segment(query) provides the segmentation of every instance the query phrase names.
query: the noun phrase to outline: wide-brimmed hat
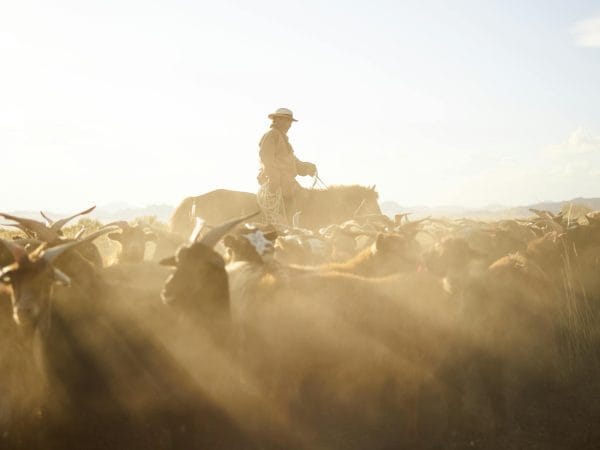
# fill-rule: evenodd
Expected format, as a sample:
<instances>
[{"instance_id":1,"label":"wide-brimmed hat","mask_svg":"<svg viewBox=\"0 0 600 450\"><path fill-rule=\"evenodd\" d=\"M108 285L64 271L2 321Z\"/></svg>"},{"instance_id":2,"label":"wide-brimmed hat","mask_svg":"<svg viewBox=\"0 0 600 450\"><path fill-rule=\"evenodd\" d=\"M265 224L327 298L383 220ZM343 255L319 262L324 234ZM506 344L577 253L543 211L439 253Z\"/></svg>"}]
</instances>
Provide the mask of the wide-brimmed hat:
<instances>
[{"instance_id":1,"label":"wide-brimmed hat","mask_svg":"<svg viewBox=\"0 0 600 450\"><path fill-rule=\"evenodd\" d=\"M293 115L292 111L286 108L280 108L275 111L275 112L268 115L268 119L272 119L276 117L285 117L290 119L295 122L298 120L293 117Z\"/></svg>"}]
</instances>

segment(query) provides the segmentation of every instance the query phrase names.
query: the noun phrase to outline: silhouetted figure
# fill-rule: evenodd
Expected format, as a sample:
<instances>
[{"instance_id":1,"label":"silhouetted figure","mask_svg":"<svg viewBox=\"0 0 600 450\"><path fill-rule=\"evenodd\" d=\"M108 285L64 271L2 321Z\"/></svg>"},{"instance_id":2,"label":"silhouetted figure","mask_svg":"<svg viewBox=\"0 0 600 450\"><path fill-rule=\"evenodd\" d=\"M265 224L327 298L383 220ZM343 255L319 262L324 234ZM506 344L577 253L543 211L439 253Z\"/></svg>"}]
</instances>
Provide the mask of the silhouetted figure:
<instances>
[{"instance_id":1,"label":"silhouetted figure","mask_svg":"<svg viewBox=\"0 0 600 450\"><path fill-rule=\"evenodd\" d=\"M285 221L295 213L294 198L300 193L302 188L296 180L295 176L315 176L317 172L315 164L301 161L296 157L288 138L287 133L293 122L297 121L293 116L292 111L286 108L280 108L267 116L272 120L271 129L263 135L259 143L260 149L259 153L261 165L257 179L261 187L259 193L259 202L269 222Z\"/></svg>"}]
</instances>

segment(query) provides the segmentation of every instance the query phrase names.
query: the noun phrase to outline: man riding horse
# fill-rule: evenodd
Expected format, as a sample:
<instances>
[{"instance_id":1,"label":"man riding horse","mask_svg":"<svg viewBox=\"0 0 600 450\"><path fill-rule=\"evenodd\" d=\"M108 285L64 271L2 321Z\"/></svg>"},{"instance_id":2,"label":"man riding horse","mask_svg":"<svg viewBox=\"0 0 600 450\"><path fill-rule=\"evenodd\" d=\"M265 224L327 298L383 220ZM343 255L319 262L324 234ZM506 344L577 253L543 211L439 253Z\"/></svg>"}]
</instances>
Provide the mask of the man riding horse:
<instances>
[{"instance_id":1,"label":"man riding horse","mask_svg":"<svg viewBox=\"0 0 600 450\"><path fill-rule=\"evenodd\" d=\"M259 202L264 213L270 221L287 221L295 212L295 205L297 197L303 190L294 177L298 176L315 176L317 172L315 164L308 162L303 162L297 159L288 138L287 133L293 122L297 121L293 116L292 111L286 108L279 108L273 113L269 114L268 118L272 120L271 129L263 135L259 143L260 149L259 153L261 165L257 179L261 187L258 194Z\"/></svg>"},{"instance_id":2,"label":"man riding horse","mask_svg":"<svg viewBox=\"0 0 600 450\"><path fill-rule=\"evenodd\" d=\"M326 186L318 179L316 166L312 163L298 160L288 139L287 133L295 119L289 109L281 108L268 116L272 120L271 129L260 139L260 171L257 178L260 186L257 194L223 189L218 189L196 196L186 197L174 211L170 223L172 231L182 236L189 236L196 224L195 219L200 216L207 224L217 224L256 212L257 203L263 214L263 222L272 224L292 225L294 214L301 209L301 227L316 230L323 227L351 219L357 215L381 214L378 202L378 196L374 186L368 187L357 185ZM296 180L296 176L308 176L312 175L325 189L303 189Z\"/></svg>"}]
</instances>

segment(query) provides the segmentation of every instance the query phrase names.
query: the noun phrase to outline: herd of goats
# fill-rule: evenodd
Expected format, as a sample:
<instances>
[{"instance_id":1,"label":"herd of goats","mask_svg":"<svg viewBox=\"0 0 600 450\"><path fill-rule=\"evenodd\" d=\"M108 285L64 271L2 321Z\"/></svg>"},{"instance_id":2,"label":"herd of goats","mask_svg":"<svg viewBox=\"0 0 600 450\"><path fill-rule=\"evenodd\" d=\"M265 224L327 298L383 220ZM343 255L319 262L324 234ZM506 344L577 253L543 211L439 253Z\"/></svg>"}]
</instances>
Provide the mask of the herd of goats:
<instances>
[{"instance_id":1,"label":"herd of goats","mask_svg":"<svg viewBox=\"0 0 600 450\"><path fill-rule=\"evenodd\" d=\"M499 448L595 448L600 437L591 424L600 418L600 411L592 405L599 395L600 329L600 212L575 217L532 209L532 218L488 222L434 218L414 220L408 215L363 214L319 229L264 223L256 214L210 225L198 219L190 237L143 223L116 222L66 234L67 223L91 210L55 221L45 216L37 220L1 213L7 227L0 242L0 449L294 449ZM119 254L109 262L102 250L108 240L119 243Z\"/></svg>"}]
</instances>

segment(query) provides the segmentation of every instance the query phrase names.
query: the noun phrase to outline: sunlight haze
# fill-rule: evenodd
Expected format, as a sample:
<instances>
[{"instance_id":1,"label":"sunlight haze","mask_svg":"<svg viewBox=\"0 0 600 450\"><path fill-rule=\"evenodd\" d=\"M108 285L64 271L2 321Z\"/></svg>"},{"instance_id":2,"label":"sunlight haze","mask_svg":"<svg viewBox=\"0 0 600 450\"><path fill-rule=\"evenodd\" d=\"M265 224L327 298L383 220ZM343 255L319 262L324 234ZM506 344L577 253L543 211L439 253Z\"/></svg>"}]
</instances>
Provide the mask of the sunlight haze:
<instances>
[{"instance_id":1,"label":"sunlight haze","mask_svg":"<svg viewBox=\"0 0 600 450\"><path fill-rule=\"evenodd\" d=\"M117 201L140 205L160 203L176 205L182 198L218 188L257 191L258 141L269 126L268 114L281 106L290 108L299 120L288 133L299 160L315 162L325 184L376 184L381 200L393 200L403 205L514 205L600 195L600 4L591 1L455 2L434 1L316 2L235 1L213 2L163 1L45 2L23 0L0 5L0 150L4 167L0 210L47 208L61 211Z\"/></svg>"}]
</instances>

